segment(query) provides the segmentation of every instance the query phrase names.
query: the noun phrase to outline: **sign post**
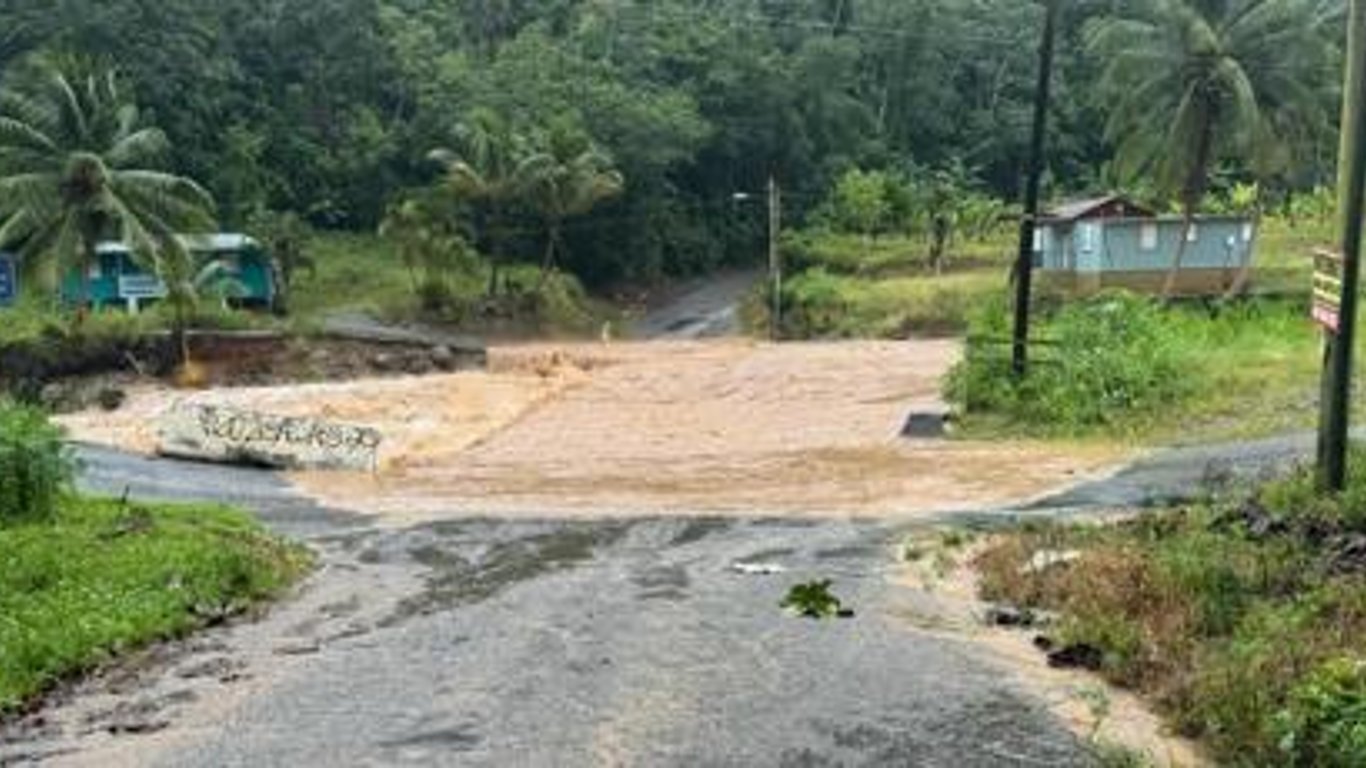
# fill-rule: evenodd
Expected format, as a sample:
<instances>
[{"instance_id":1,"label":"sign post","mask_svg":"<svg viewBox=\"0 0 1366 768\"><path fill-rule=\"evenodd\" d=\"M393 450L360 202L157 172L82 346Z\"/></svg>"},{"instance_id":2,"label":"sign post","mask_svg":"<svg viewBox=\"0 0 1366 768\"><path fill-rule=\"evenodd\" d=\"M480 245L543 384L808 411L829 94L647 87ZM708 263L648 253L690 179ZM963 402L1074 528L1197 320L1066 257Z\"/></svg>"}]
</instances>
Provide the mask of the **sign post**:
<instances>
[{"instance_id":1,"label":"sign post","mask_svg":"<svg viewBox=\"0 0 1366 768\"><path fill-rule=\"evenodd\" d=\"M1340 132L1339 173L1339 224L1341 267L1337 311L1330 316L1336 319L1337 331L1327 334L1325 345L1323 393L1318 445L1318 483L1321 490L1338 493L1346 487L1350 402L1358 283L1363 231L1363 210L1366 206L1366 0L1352 0L1350 4L1343 107Z\"/></svg>"},{"instance_id":2,"label":"sign post","mask_svg":"<svg viewBox=\"0 0 1366 768\"><path fill-rule=\"evenodd\" d=\"M1344 259L1340 253L1326 249L1315 249L1314 254L1314 271L1313 275L1311 317L1328 333L1335 334L1339 332L1341 325L1341 303Z\"/></svg>"}]
</instances>

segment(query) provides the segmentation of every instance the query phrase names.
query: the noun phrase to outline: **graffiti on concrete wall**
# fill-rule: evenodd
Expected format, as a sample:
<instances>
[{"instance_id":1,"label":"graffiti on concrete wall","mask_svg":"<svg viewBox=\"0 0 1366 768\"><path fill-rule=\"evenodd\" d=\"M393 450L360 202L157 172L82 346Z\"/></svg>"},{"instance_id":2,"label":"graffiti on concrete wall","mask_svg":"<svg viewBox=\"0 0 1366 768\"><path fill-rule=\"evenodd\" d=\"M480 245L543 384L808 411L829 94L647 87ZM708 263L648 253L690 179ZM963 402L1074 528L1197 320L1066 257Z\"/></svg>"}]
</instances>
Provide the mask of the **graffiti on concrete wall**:
<instances>
[{"instance_id":1,"label":"graffiti on concrete wall","mask_svg":"<svg viewBox=\"0 0 1366 768\"><path fill-rule=\"evenodd\" d=\"M368 427L333 423L312 418L272 415L218 405L182 404L171 410L162 421L160 432L160 452L166 455L225 462L258 464L289 469L331 469L372 470L376 468L382 436L378 430Z\"/></svg>"}]
</instances>

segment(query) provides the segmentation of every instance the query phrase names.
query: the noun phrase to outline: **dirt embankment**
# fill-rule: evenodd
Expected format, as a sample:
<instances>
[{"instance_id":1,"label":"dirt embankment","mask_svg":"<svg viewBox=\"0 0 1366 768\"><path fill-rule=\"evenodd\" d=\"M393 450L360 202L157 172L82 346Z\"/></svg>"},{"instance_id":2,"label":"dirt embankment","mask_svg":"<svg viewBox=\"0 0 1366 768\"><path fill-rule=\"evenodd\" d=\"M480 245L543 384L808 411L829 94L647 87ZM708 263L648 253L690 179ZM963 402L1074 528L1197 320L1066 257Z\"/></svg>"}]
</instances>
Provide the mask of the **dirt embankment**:
<instances>
[{"instance_id":1,"label":"dirt embankment","mask_svg":"<svg viewBox=\"0 0 1366 768\"><path fill-rule=\"evenodd\" d=\"M990 538L952 547L944 544L959 532L922 530L903 544L903 565L895 580L914 596L893 614L918 631L939 634L953 640L968 640L1011 674L1015 681L1043 701L1047 708L1079 738L1094 745L1120 747L1142 757L1155 768L1199 768L1212 764L1198 744L1171 733L1161 718L1137 694L1111 686L1101 677L1085 670L1053 668L1033 641L1041 630L995 626L986 620L991 607L980 598L980 579L975 561L992 543ZM917 554L913 561L904 556L909 550Z\"/></svg>"}]
</instances>

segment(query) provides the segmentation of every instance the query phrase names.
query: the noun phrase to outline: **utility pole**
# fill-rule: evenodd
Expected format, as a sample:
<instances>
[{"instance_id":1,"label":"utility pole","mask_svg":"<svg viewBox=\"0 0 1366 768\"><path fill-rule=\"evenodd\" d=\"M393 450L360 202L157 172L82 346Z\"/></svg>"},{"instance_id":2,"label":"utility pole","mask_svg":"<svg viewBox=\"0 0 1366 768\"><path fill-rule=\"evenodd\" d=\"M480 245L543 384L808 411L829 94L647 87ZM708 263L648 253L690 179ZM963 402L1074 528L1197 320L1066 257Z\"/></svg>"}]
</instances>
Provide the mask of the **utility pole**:
<instances>
[{"instance_id":1,"label":"utility pole","mask_svg":"<svg viewBox=\"0 0 1366 768\"><path fill-rule=\"evenodd\" d=\"M1015 376L1022 377L1027 374L1031 291L1035 233L1039 211L1040 187L1046 141L1047 116L1053 65L1055 35L1059 10L1059 0L1045 0L1046 8L1042 42L1040 46L1038 80L1036 88L1032 137L1023 215L1021 220L1019 248L1015 272L1016 294L1014 312L1014 328L1012 344L1012 370Z\"/></svg>"},{"instance_id":2,"label":"utility pole","mask_svg":"<svg viewBox=\"0 0 1366 768\"><path fill-rule=\"evenodd\" d=\"M1318 480L1321 490L1337 492L1345 489L1353 350L1364 214L1366 210L1366 92L1366 0L1352 0L1349 17L1343 111L1341 118L1338 180L1339 232L1341 239L1342 275L1340 306L1336 330L1326 333L1321 421L1318 446Z\"/></svg>"},{"instance_id":3,"label":"utility pole","mask_svg":"<svg viewBox=\"0 0 1366 768\"><path fill-rule=\"evenodd\" d=\"M780 191L775 177L770 175L768 183L769 231L769 267L772 295L772 303L770 323L770 337L772 341L779 341L781 336L782 302L782 268L779 241L781 230L781 206Z\"/></svg>"}]
</instances>

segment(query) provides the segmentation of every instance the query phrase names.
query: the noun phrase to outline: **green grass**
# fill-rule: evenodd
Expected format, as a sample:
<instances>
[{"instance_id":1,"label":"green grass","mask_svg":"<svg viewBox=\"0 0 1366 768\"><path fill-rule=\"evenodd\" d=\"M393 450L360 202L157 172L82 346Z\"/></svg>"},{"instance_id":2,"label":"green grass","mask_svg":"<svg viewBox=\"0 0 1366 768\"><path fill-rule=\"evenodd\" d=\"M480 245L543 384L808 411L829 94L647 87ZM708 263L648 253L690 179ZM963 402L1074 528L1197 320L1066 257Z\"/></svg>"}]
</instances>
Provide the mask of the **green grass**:
<instances>
[{"instance_id":1,"label":"green grass","mask_svg":"<svg viewBox=\"0 0 1366 768\"><path fill-rule=\"evenodd\" d=\"M944 275L934 275L929 262L929 244L921 238L885 237L870 241L858 236L824 233L795 233L784 239L783 252L788 277L783 289L784 337L795 339L828 338L899 338L955 334L965 331L975 306L1000 300L1007 291L1011 248L1000 238L984 242L961 240L951 246ZM753 329L767 328L766 300L758 294L748 304L744 318Z\"/></svg>"},{"instance_id":2,"label":"green grass","mask_svg":"<svg viewBox=\"0 0 1366 768\"><path fill-rule=\"evenodd\" d=\"M1319 362L1319 336L1299 299L1260 299L1220 306L1180 305L1164 308L1147 299L1116 292L1036 314L1033 337L1051 342L1033 346L1031 375L1018 383L1009 372L1009 345L997 342L1010 337L1009 309L1001 304L986 306L973 321L974 337L993 340L970 344L967 360L956 368L944 391L959 410L964 431L981 436L1004 433L1051 437L1104 437L1142 442L1245 437L1307 427L1313 422Z\"/></svg>"},{"instance_id":3,"label":"green grass","mask_svg":"<svg viewBox=\"0 0 1366 768\"><path fill-rule=\"evenodd\" d=\"M309 240L307 251L316 269L296 274L290 301L290 312L294 317L306 320L319 318L331 312L346 310L365 311L383 315L398 311L414 302L413 282L393 245L377 235L319 232Z\"/></svg>"},{"instance_id":4,"label":"green grass","mask_svg":"<svg viewBox=\"0 0 1366 768\"><path fill-rule=\"evenodd\" d=\"M953 335L964 331L976 306L999 300L1007 290L1004 271L982 270L947 274L941 277L909 276L872 279L830 273L822 269L814 269L798 275L787 282L784 292L784 336L790 338L871 338L894 339L912 336Z\"/></svg>"},{"instance_id":5,"label":"green grass","mask_svg":"<svg viewBox=\"0 0 1366 768\"><path fill-rule=\"evenodd\" d=\"M1326 222L1304 222L1294 226L1279 218L1269 218L1264 220L1257 237L1253 290L1258 292L1283 293L1307 296L1309 291L1313 249L1319 247L1334 247L1336 243L1332 225Z\"/></svg>"},{"instance_id":6,"label":"green grass","mask_svg":"<svg viewBox=\"0 0 1366 768\"><path fill-rule=\"evenodd\" d=\"M408 271L393 243L373 234L316 233L307 250L316 268L296 274L290 305L291 324L300 331L315 329L330 315L343 312L362 312L395 322L416 321L448 325L475 332L519 334L595 333L603 322L619 317L614 309L589 297L574 277L561 273L552 274L538 294L534 289L541 282L538 267L517 264L503 270L505 281L518 288L518 295L505 298L494 308L485 299L489 273L482 267L472 271L452 270L447 276L439 307L424 306L418 279Z\"/></svg>"},{"instance_id":7,"label":"green grass","mask_svg":"<svg viewBox=\"0 0 1366 768\"><path fill-rule=\"evenodd\" d=\"M930 244L926 237L887 236L871 239L856 235L820 232L798 232L786 235L782 244L784 263L789 272L798 273L811 269L823 269L831 273L871 278L918 276L931 275ZM1016 245L1008 236L998 235L984 240L958 238L949 245L946 267L949 272L984 270L996 272L1008 267L1014 257Z\"/></svg>"},{"instance_id":8,"label":"green grass","mask_svg":"<svg viewBox=\"0 0 1366 768\"><path fill-rule=\"evenodd\" d=\"M310 560L303 550L267 535L248 515L222 507L129 504L71 497L64 501L53 519L0 526L0 711L17 707L59 681L147 643L179 636L279 593L304 572Z\"/></svg>"},{"instance_id":9,"label":"green grass","mask_svg":"<svg viewBox=\"0 0 1366 768\"><path fill-rule=\"evenodd\" d=\"M1005 537L978 560L985 598L1061 613L1052 637L1058 644L1085 643L1103 651L1103 673L1111 682L1145 693L1183 735L1203 739L1222 764L1257 766L1358 766L1366 761L1366 563L1342 556L1344 542L1366 530L1366 471L1354 474L1349 492L1337 498L1318 495L1306 470L1247 493L1142 516L1113 526L1034 524ZM1080 550L1082 557L1073 563L1030 574L1021 569L1037 551ZM1354 451L1355 466L1364 466L1366 451Z\"/></svg>"},{"instance_id":10,"label":"green grass","mask_svg":"<svg viewBox=\"0 0 1366 768\"><path fill-rule=\"evenodd\" d=\"M1261 298L1222 306L1178 305L1148 324L1158 343L1133 341L1158 356L1133 363L1135 348L1117 350L1112 339L1091 338L1084 320L1074 323L1067 348L1035 347L1036 375L1049 381L1024 398L981 396L981 389L1007 388L1006 345L986 345L975 348L981 366L963 423L965 434L1105 438L1141 443L1250 437L1312 427L1316 417L1321 335L1306 315L1312 248L1332 241L1330 228L1320 222L1292 227L1280 219L1267 219L1259 233L1255 289ZM887 238L869 241L857 236L802 233L787 237L783 249L791 270L784 292L784 335L789 338L897 338L968 333L995 338L1007 337L1008 271L1012 248L1007 238L959 245L944 276L930 273L926 244L919 239ZM1046 339L1058 336L1058 308L1079 303L1040 292L1034 337ZM766 303L758 294L747 304L745 318L754 329L767 328ZM945 394L963 404L962 375L949 383ZM1083 367L1093 374L1091 391L1081 387L1077 374ZM979 317L992 311L996 317L984 324Z\"/></svg>"}]
</instances>

